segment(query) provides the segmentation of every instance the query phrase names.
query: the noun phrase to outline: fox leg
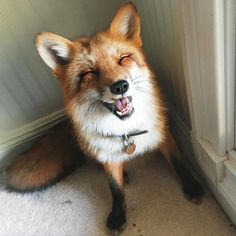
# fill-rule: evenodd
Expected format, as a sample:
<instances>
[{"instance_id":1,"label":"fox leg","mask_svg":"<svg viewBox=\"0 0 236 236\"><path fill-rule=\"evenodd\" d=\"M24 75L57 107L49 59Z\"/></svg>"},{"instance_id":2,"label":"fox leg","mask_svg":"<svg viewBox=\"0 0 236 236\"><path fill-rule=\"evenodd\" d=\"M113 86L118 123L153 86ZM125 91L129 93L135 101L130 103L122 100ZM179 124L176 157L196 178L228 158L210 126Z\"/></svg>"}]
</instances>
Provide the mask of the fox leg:
<instances>
[{"instance_id":1,"label":"fox leg","mask_svg":"<svg viewBox=\"0 0 236 236\"><path fill-rule=\"evenodd\" d=\"M170 133L164 143L160 146L160 150L162 153L167 159L174 169L179 178L182 185L183 191L186 197L194 202L197 202L203 194L204 192L202 185L194 178L186 166L184 162L181 157L181 154L176 144L174 139Z\"/></svg>"},{"instance_id":2,"label":"fox leg","mask_svg":"<svg viewBox=\"0 0 236 236\"><path fill-rule=\"evenodd\" d=\"M127 184L129 184L129 175L127 171L125 169L123 172L124 183Z\"/></svg>"},{"instance_id":3,"label":"fox leg","mask_svg":"<svg viewBox=\"0 0 236 236\"><path fill-rule=\"evenodd\" d=\"M104 167L108 177L109 186L112 196L113 200L112 209L107 219L106 226L111 230L118 230L122 228L120 227L126 223L126 206L125 199L123 191L123 186L124 176L123 163L111 163L109 164L105 164Z\"/></svg>"}]
</instances>

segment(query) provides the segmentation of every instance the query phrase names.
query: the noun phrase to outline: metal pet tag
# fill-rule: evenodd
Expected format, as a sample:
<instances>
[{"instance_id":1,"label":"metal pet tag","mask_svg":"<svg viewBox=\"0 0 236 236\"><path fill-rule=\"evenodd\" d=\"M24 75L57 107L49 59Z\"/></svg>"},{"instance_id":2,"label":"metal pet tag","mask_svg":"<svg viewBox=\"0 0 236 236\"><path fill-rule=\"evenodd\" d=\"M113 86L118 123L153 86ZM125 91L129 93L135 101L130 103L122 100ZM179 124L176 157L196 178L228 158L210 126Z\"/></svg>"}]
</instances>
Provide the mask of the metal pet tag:
<instances>
[{"instance_id":1,"label":"metal pet tag","mask_svg":"<svg viewBox=\"0 0 236 236\"><path fill-rule=\"evenodd\" d=\"M124 138L125 152L129 155L133 154L136 148L136 146L133 140L127 137L127 135L125 135Z\"/></svg>"},{"instance_id":2,"label":"metal pet tag","mask_svg":"<svg viewBox=\"0 0 236 236\"><path fill-rule=\"evenodd\" d=\"M133 143L129 145L126 147L126 153L129 155L133 154L136 148L136 145Z\"/></svg>"}]
</instances>

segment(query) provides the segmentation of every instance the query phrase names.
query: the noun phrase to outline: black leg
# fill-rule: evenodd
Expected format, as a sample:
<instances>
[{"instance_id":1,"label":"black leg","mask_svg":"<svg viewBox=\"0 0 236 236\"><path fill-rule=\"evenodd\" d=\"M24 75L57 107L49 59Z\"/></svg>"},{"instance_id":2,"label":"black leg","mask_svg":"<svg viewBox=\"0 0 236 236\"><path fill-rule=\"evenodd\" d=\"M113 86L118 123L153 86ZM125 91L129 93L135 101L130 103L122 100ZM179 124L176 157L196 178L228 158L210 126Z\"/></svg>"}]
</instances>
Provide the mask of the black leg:
<instances>
[{"instance_id":1,"label":"black leg","mask_svg":"<svg viewBox=\"0 0 236 236\"><path fill-rule=\"evenodd\" d=\"M122 226L126 223L126 207L124 195L122 191L114 179L110 175L109 180L109 186L112 194L113 202L112 206L112 210L107 219L107 227L112 230L120 230Z\"/></svg>"},{"instance_id":2,"label":"black leg","mask_svg":"<svg viewBox=\"0 0 236 236\"><path fill-rule=\"evenodd\" d=\"M164 143L160 146L160 150L167 159L171 165L172 165L180 180L182 185L183 191L185 195L187 198L195 203L198 203L201 197L204 193L204 190L202 186L193 176L186 166L186 165L183 160L180 152L171 134L169 134L166 139Z\"/></svg>"},{"instance_id":3,"label":"black leg","mask_svg":"<svg viewBox=\"0 0 236 236\"><path fill-rule=\"evenodd\" d=\"M126 206L125 199L123 191L123 181L124 177L123 164L117 163L119 164L109 164L105 165L105 169L107 173L108 177L109 186L112 196L112 209L107 219L106 226L111 230L118 230L118 231L122 230L122 226L126 223Z\"/></svg>"},{"instance_id":4,"label":"black leg","mask_svg":"<svg viewBox=\"0 0 236 236\"><path fill-rule=\"evenodd\" d=\"M190 200L195 201L193 202L198 202L198 199L203 195L204 191L204 190L201 184L195 179L187 168L185 164L182 160L176 159L172 159L172 164L176 172L179 177L182 184L184 195Z\"/></svg>"},{"instance_id":5,"label":"black leg","mask_svg":"<svg viewBox=\"0 0 236 236\"><path fill-rule=\"evenodd\" d=\"M125 169L123 173L125 174L123 174L124 176L124 180L125 184L129 184L129 180L130 182L128 173Z\"/></svg>"}]
</instances>

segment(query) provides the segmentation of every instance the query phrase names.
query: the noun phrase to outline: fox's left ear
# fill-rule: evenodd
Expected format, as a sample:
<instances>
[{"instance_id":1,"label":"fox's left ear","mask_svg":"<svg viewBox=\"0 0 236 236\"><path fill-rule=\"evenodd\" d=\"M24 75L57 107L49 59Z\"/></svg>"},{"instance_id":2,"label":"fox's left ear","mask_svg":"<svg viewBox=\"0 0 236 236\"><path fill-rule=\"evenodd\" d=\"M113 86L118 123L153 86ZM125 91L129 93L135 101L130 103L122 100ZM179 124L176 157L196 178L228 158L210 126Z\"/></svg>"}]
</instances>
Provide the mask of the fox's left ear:
<instances>
[{"instance_id":1,"label":"fox's left ear","mask_svg":"<svg viewBox=\"0 0 236 236\"><path fill-rule=\"evenodd\" d=\"M137 45L141 47L142 44L140 36L140 19L136 9L135 5L131 3L126 3L119 9L117 13L110 26L110 32L115 35L121 35L130 40L134 41Z\"/></svg>"}]
</instances>

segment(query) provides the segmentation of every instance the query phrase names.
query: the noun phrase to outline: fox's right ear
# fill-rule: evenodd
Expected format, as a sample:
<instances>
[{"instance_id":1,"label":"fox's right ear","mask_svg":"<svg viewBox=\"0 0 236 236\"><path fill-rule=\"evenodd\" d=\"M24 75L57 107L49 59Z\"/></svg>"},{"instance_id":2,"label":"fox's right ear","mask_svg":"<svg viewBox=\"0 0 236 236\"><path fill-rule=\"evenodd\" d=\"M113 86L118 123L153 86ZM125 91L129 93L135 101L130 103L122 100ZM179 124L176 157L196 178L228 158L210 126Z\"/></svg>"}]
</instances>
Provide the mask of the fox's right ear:
<instances>
[{"instance_id":1,"label":"fox's right ear","mask_svg":"<svg viewBox=\"0 0 236 236\"><path fill-rule=\"evenodd\" d=\"M36 36L35 41L36 47L41 57L46 64L53 70L54 70L59 66L65 65L66 64L70 61L72 52L73 50L73 43L67 39L64 38L55 34L44 32L45 33L41 33Z\"/></svg>"}]
</instances>

